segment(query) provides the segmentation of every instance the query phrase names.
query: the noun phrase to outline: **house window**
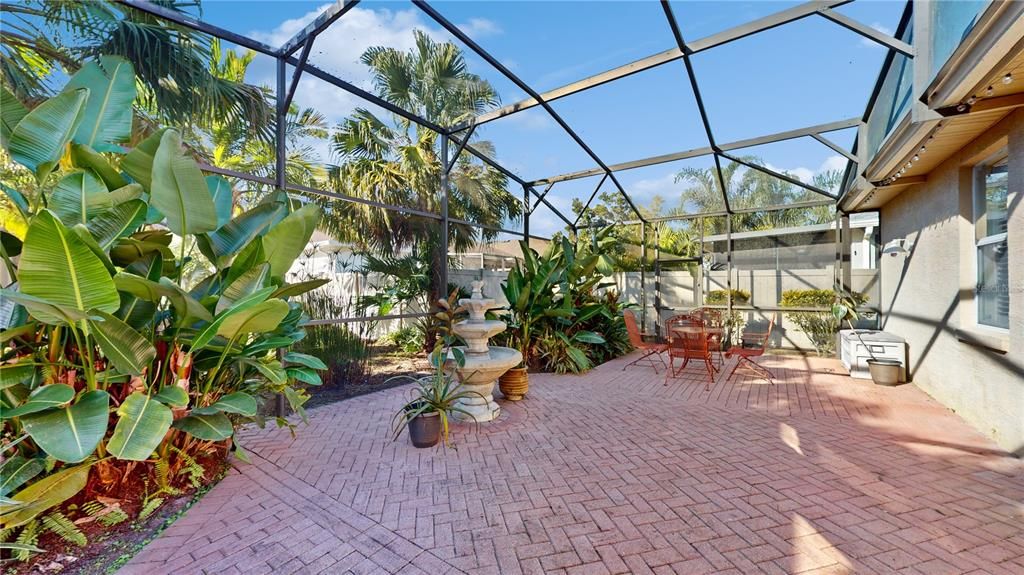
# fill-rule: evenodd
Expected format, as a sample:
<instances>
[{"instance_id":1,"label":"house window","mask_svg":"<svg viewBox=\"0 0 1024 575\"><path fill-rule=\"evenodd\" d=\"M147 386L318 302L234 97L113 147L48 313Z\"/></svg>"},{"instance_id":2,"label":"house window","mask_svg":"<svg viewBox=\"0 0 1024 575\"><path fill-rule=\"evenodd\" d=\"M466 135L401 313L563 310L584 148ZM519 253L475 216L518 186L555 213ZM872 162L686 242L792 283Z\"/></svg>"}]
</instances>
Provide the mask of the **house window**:
<instances>
[{"instance_id":1,"label":"house window","mask_svg":"<svg viewBox=\"0 0 1024 575\"><path fill-rule=\"evenodd\" d=\"M977 304L977 324L1004 329L1009 328L1009 299L1007 226L1008 208L1008 158L1004 150L1000 155L976 168L974 196L974 209L977 276L976 298Z\"/></svg>"}]
</instances>

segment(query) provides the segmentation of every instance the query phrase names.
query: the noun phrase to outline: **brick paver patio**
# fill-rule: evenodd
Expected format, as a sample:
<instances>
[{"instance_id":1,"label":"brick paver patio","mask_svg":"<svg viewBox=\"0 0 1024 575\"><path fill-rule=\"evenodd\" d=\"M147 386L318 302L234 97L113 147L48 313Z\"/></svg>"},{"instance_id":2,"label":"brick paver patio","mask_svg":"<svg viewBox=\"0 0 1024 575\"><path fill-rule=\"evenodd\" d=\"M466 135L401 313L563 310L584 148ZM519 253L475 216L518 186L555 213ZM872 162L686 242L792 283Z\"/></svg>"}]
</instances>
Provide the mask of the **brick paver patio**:
<instances>
[{"instance_id":1,"label":"brick paver patio","mask_svg":"<svg viewBox=\"0 0 1024 575\"><path fill-rule=\"evenodd\" d=\"M490 425L457 430L458 451L416 450L405 437L393 443L387 435L388 420L406 391L390 390L313 410L309 426L299 426L297 438L277 429L247 431L241 438L254 462L242 465L122 570L123 574L194 573L238 574L287 573L685 573L1024 573L1024 462L1008 456L915 387L884 388L836 374L836 361L767 357L780 379L774 387L752 379L719 380L709 393L696 379L703 367L687 370L695 378L664 382L648 368L619 369L626 360L609 363L583 376L533 375L528 400L504 405L503 419Z\"/></svg>"}]
</instances>

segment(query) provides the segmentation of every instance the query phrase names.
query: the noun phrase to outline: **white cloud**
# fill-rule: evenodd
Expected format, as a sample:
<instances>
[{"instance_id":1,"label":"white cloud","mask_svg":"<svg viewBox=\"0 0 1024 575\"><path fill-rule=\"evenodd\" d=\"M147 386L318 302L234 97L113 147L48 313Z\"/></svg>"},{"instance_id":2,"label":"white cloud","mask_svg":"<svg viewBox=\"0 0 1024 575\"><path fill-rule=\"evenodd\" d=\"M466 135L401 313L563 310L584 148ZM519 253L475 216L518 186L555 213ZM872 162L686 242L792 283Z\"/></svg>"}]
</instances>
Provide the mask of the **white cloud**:
<instances>
[{"instance_id":1,"label":"white cloud","mask_svg":"<svg viewBox=\"0 0 1024 575\"><path fill-rule=\"evenodd\" d=\"M647 205L654 197L659 195L667 200L670 200L679 194L680 185L675 182L676 171L672 171L661 177L645 179L639 180L628 185L624 185L633 200L639 205Z\"/></svg>"},{"instance_id":2,"label":"white cloud","mask_svg":"<svg viewBox=\"0 0 1024 575\"><path fill-rule=\"evenodd\" d=\"M359 61L360 56L371 46L386 46L405 51L415 46L413 30L418 29L439 40L443 39L438 30L427 25L419 12L413 9L402 10L370 9L355 7L334 23L317 37L309 58L310 63L346 81L364 89L371 89L371 78L366 66ZM314 107L324 113L332 124L349 115L356 106L364 105L362 100L341 89L314 78L306 77L300 83L295 96L296 103L302 107ZM253 31L251 37L273 46L281 45L300 31L330 5L324 5L298 18L286 20L272 30ZM267 66L253 65L250 81L273 86L274 71Z\"/></svg>"},{"instance_id":3,"label":"white cloud","mask_svg":"<svg viewBox=\"0 0 1024 575\"><path fill-rule=\"evenodd\" d=\"M785 168L781 168L766 162L765 167L774 171L788 174L796 178L805 183L812 183L814 175L830 170L844 170L847 164L848 160L844 157L840 155L832 155L825 159L817 169L813 169L805 167Z\"/></svg>"},{"instance_id":4,"label":"white cloud","mask_svg":"<svg viewBox=\"0 0 1024 575\"><path fill-rule=\"evenodd\" d=\"M468 22L459 25L460 29L474 39L486 36L501 35L503 31L499 24L491 20L483 18L471 18Z\"/></svg>"},{"instance_id":5,"label":"white cloud","mask_svg":"<svg viewBox=\"0 0 1024 575\"><path fill-rule=\"evenodd\" d=\"M531 110L520 112L511 114L500 120L508 125L514 126L520 130L533 132L546 130L556 126L551 117L546 112L542 113L531 113ZM538 107L532 110L540 110Z\"/></svg>"},{"instance_id":6,"label":"white cloud","mask_svg":"<svg viewBox=\"0 0 1024 575\"><path fill-rule=\"evenodd\" d=\"M889 36L893 36L894 33L892 29L878 22L871 23L870 27L880 32ZM884 46L866 37L861 37L860 41L863 46L880 49L884 49Z\"/></svg>"}]
</instances>

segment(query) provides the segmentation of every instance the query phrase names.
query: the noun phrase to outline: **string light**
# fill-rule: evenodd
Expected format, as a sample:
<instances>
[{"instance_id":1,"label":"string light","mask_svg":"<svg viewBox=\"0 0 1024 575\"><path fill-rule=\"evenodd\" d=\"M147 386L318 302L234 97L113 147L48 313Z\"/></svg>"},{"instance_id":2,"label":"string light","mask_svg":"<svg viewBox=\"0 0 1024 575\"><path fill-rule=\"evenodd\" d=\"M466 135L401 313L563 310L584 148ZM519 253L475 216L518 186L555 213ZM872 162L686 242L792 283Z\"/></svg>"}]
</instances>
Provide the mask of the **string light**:
<instances>
[{"instance_id":1,"label":"string light","mask_svg":"<svg viewBox=\"0 0 1024 575\"><path fill-rule=\"evenodd\" d=\"M1011 73L1007 73L1002 79L1002 83L1006 85L1010 84L1013 80L1012 74Z\"/></svg>"},{"instance_id":2,"label":"string light","mask_svg":"<svg viewBox=\"0 0 1024 575\"><path fill-rule=\"evenodd\" d=\"M914 155L912 159L912 161L916 162L917 161L920 159L919 155Z\"/></svg>"},{"instance_id":3,"label":"string light","mask_svg":"<svg viewBox=\"0 0 1024 575\"><path fill-rule=\"evenodd\" d=\"M993 86L988 86L985 92L986 97L990 97L994 94L994 90Z\"/></svg>"},{"instance_id":4,"label":"string light","mask_svg":"<svg viewBox=\"0 0 1024 575\"><path fill-rule=\"evenodd\" d=\"M966 104L969 105L973 105L976 101L976 97L972 95L972 96L967 99Z\"/></svg>"}]
</instances>

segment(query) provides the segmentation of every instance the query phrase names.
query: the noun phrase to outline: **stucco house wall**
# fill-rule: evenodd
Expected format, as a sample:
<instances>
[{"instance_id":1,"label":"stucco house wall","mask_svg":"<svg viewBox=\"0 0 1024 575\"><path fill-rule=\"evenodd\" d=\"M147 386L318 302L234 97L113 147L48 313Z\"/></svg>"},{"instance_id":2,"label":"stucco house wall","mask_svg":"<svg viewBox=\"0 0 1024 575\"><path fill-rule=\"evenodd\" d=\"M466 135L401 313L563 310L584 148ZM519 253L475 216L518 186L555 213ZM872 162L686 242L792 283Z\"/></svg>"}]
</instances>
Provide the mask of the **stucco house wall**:
<instances>
[{"instance_id":1,"label":"stucco house wall","mask_svg":"<svg viewBox=\"0 0 1024 575\"><path fill-rule=\"evenodd\" d=\"M905 237L914 242L908 254L880 256L882 328L907 338L909 346L909 373L915 383L1007 450L1024 456L1024 205L1024 110L1017 110L928 174L927 182L903 192L881 209L882 244ZM974 293L976 282L974 231L972 204L972 167L1004 148L1008 148L1009 196L1008 246L1010 295L1009 330L1000 331L976 325Z\"/></svg>"}]
</instances>

